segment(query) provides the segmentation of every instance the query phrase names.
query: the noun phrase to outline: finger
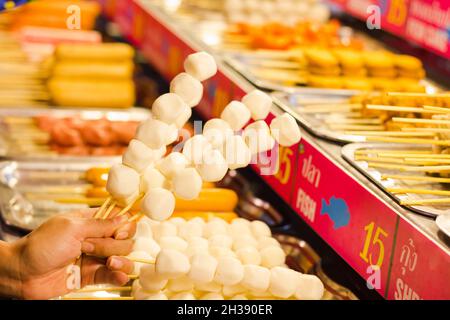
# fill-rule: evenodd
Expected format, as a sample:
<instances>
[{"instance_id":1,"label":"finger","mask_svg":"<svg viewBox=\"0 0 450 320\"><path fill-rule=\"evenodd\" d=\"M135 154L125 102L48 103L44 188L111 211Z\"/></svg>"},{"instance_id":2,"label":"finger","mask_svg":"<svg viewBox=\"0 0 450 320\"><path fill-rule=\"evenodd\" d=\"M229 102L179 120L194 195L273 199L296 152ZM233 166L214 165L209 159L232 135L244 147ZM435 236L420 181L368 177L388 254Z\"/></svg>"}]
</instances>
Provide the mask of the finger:
<instances>
[{"instance_id":1,"label":"finger","mask_svg":"<svg viewBox=\"0 0 450 320\"><path fill-rule=\"evenodd\" d=\"M98 269L105 266L105 260L100 258L88 256L83 256L81 260L81 285L82 287L95 284L95 275Z\"/></svg>"},{"instance_id":2,"label":"finger","mask_svg":"<svg viewBox=\"0 0 450 320\"><path fill-rule=\"evenodd\" d=\"M134 241L130 239L124 240L118 240L111 238L87 238L82 242L81 251L86 254L92 255L98 257L107 257L116 255L119 256L123 256L128 255L132 250Z\"/></svg>"},{"instance_id":3,"label":"finger","mask_svg":"<svg viewBox=\"0 0 450 320\"><path fill-rule=\"evenodd\" d=\"M92 257L88 257L84 256L82 263L82 287L87 285L102 284L111 284L117 286L122 286L126 284L129 280L128 276L124 272L118 271L112 271L107 268L104 263L103 259Z\"/></svg>"},{"instance_id":4,"label":"finger","mask_svg":"<svg viewBox=\"0 0 450 320\"><path fill-rule=\"evenodd\" d=\"M80 219L80 230L82 238L99 238L110 237L114 235L116 230L126 224L128 219L126 215L120 217L116 217L112 219L107 219L105 220L89 218L84 219Z\"/></svg>"},{"instance_id":5,"label":"finger","mask_svg":"<svg viewBox=\"0 0 450 320\"><path fill-rule=\"evenodd\" d=\"M126 273L119 271L112 271L108 269L108 268L104 266L105 267L101 267L96 271L95 276L95 284L111 284L117 286L122 286L126 284L129 280L128 276Z\"/></svg>"},{"instance_id":6,"label":"finger","mask_svg":"<svg viewBox=\"0 0 450 320\"><path fill-rule=\"evenodd\" d=\"M129 239L133 237L136 231L136 223L134 222L130 222L132 223L127 223L120 227L115 231L114 238L117 240L122 240Z\"/></svg>"},{"instance_id":7,"label":"finger","mask_svg":"<svg viewBox=\"0 0 450 320\"><path fill-rule=\"evenodd\" d=\"M112 256L113 257L109 257L106 264L107 268L111 270L112 271L119 271L123 272L127 274L131 274L133 272L134 268L134 263L124 257Z\"/></svg>"}]
</instances>

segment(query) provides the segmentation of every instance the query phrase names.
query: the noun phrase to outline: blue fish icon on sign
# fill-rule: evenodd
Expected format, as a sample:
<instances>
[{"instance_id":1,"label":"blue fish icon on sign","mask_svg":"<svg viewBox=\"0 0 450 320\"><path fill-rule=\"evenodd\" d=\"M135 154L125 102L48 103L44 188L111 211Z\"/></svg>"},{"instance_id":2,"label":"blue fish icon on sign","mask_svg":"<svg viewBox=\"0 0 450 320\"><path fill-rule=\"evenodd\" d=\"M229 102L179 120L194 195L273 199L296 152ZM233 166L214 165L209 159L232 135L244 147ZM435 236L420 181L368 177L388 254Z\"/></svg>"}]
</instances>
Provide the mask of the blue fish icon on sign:
<instances>
[{"instance_id":1,"label":"blue fish icon on sign","mask_svg":"<svg viewBox=\"0 0 450 320\"><path fill-rule=\"evenodd\" d=\"M347 203L342 199L332 196L328 204L326 200L322 198L321 203L321 208L320 215L328 215L333 222L333 229L337 229L348 225L350 221L350 212Z\"/></svg>"}]
</instances>

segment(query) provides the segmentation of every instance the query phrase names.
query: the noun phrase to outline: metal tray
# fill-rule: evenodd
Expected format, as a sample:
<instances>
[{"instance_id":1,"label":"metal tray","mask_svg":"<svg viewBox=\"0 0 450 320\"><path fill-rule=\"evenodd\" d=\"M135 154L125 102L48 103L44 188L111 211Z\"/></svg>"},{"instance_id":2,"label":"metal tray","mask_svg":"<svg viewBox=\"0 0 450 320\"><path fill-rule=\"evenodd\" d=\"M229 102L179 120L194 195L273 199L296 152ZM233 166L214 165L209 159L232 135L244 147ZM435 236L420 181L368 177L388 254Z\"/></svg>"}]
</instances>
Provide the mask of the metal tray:
<instances>
[{"instance_id":1,"label":"metal tray","mask_svg":"<svg viewBox=\"0 0 450 320\"><path fill-rule=\"evenodd\" d=\"M416 181L396 180L391 179L381 180L381 174L398 174L400 170L372 168L369 168L366 161L355 160L355 151L362 149L374 149L393 150L413 148L411 144L388 144L356 143L345 145L341 150L341 154L344 159L373 182L399 204L401 200L408 198L409 199L428 199L436 197L432 195L404 194L393 194L385 189L394 187L401 188L430 188L438 190L446 190L442 184ZM450 213L450 206L438 205L416 205L412 206L403 206L414 212L431 218L435 218L440 215ZM425 146L418 145L414 145L414 149L425 148ZM403 175L408 173L402 172Z\"/></svg>"},{"instance_id":2,"label":"metal tray","mask_svg":"<svg viewBox=\"0 0 450 320\"><path fill-rule=\"evenodd\" d=\"M323 270L321 266L321 258L311 247L308 243L295 237L281 234L273 235L280 243L286 254L286 263L290 268L303 273L313 274L319 277L322 282L323 282L325 289L323 300L359 300L350 290L331 279Z\"/></svg>"},{"instance_id":3,"label":"metal tray","mask_svg":"<svg viewBox=\"0 0 450 320\"><path fill-rule=\"evenodd\" d=\"M112 158L99 162L85 161L81 160L74 162L48 160L39 162L21 161L4 161L0 162L0 207L1 219L7 228L11 229L18 232L26 233L34 229L51 216L73 210L86 208L89 206L82 204L63 204L49 198L45 200L34 199L30 198L30 194L41 194L43 198L47 197L50 189L54 190L55 188L65 191L68 187L71 191L72 188L83 190L87 187L87 182L79 178L88 168L96 167L109 166L117 162ZM59 194L60 198L70 197L74 197L73 192L67 190L66 194Z\"/></svg>"},{"instance_id":4,"label":"metal tray","mask_svg":"<svg viewBox=\"0 0 450 320\"><path fill-rule=\"evenodd\" d=\"M262 220L270 226L270 227L275 229L282 228L286 225L286 221L282 214L275 209L271 204L264 200L263 200L256 196L251 188L251 184L240 174L234 170L230 170L227 174L221 181L217 183L218 187L226 188L234 190L239 196L239 201L235 210L236 213L249 220Z\"/></svg>"},{"instance_id":5,"label":"metal tray","mask_svg":"<svg viewBox=\"0 0 450 320\"><path fill-rule=\"evenodd\" d=\"M46 155L32 154L24 156L12 153L13 146L8 139L8 131L7 126L3 120L4 117L19 117L28 118L40 115L45 115L64 118L67 117L76 116L86 120L94 120L104 118L113 121L142 121L148 118L152 114L148 110L140 108L132 108L125 110L117 109L113 110L103 109L0 109L0 157L11 159L22 160L57 159L62 159L66 161L75 161L80 159L89 158L93 161L104 161L109 158L117 156L73 156L54 154L56 155Z\"/></svg>"},{"instance_id":6,"label":"metal tray","mask_svg":"<svg viewBox=\"0 0 450 320\"><path fill-rule=\"evenodd\" d=\"M245 78L258 88L263 90L276 91L281 91L289 93L307 94L322 95L336 95L346 97L348 97L362 92L358 90L338 89L329 89L317 88L305 86L289 86L281 84L271 81L267 80L263 80L259 78L254 74L250 70L245 62L248 57L238 54L228 54L223 57L226 64L227 64Z\"/></svg>"},{"instance_id":7,"label":"metal tray","mask_svg":"<svg viewBox=\"0 0 450 320\"><path fill-rule=\"evenodd\" d=\"M328 104L345 102L349 96L346 96L331 94L327 96L321 95L305 94L297 92L296 93L282 92L273 92L271 95L275 103L284 110L294 116L309 132L318 137L341 144L355 142L365 142L365 137L353 135L348 135L334 130L330 130L320 115L309 113L310 114L301 113L301 111L303 104L312 103L324 103ZM326 116L332 116L333 114L327 112ZM336 116L341 116L338 112Z\"/></svg>"}]
</instances>

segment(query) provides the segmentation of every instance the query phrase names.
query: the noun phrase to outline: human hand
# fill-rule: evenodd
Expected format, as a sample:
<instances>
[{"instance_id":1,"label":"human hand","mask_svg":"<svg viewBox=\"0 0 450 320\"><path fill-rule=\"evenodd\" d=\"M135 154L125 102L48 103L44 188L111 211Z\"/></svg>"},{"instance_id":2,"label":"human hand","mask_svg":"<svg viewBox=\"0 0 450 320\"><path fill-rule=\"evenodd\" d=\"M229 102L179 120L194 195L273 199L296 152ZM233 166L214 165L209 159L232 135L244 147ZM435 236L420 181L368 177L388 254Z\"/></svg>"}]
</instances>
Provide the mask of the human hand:
<instances>
[{"instance_id":1,"label":"human hand","mask_svg":"<svg viewBox=\"0 0 450 320\"><path fill-rule=\"evenodd\" d=\"M27 236L10 245L14 277L19 286L13 296L26 299L46 299L66 294L73 289L78 289L70 286L69 278L74 265L79 266L80 284L81 288L87 285L108 283L121 286L128 282L128 275L133 269L133 263L123 257L131 252L133 244L132 238L135 231L135 223L127 223L129 216L114 217L118 211L113 212L110 219L104 220L94 219L93 216L97 209L91 209L80 212L53 217Z\"/></svg>"}]
</instances>

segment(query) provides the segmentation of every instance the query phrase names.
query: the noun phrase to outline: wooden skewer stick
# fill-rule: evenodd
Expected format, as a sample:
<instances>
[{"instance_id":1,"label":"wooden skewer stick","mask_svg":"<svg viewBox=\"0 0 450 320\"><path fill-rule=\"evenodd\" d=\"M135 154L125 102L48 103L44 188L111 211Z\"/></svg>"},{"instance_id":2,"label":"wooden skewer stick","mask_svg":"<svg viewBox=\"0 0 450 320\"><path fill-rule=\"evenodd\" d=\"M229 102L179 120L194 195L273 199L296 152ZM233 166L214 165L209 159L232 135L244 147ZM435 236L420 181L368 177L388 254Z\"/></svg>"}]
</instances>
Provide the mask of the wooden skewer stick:
<instances>
[{"instance_id":1,"label":"wooden skewer stick","mask_svg":"<svg viewBox=\"0 0 450 320\"><path fill-rule=\"evenodd\" d=\"M402 205L417 205L436 204L450 204L450 198L437 198L435 199L413 199L401 200L400 203Z\"/></svg>"},{"instance_id":2,"label":"wooden skewer stick","mask_svg":"<svg viewBox=\"0 0 450 320\"><path fill-rule=\"evenodd\" d=\"M434 177L423 176L407 175L397 175L383 174L380 178L384 180L387 179L407 180L422 181L427 182L446 183L450 183L450 178Z\"/></svg>"},{"instance_id":3,"label":"wooden skewer stick","mask_svg":"<svg viewBox=\"0 0 450 320\"><path fill-rule=\"evenodd\" d=\"M405 127L400 129L403 131L408 132L424 132L441 133L450 133L450 128L438 128L434 127L416 128Z\"/></svg>"},{"instance_id":4,"label":"wooden skewer stick","mask_svg":"<svg viewBox=\"0 0 450 320\"><path fill-rule=\"evenodd\" d=\"M125 286L121 287L115 287L97 288L85 288L75 291L77 293L99 292L103 291L108 292L114 292L131 291L131 286Z\"/></svg>"},{"instance_id":5,"label":"wooden skewer stick","mask_svg":"<svg viewBox=\"0 0 450 320\"><path fill-rule=\"evenodd\" d=\"M346 131L345 134L353 135L368 136L382 136L403 137L432 137L436 136L436 134L432 132L417 132L395 131L380 131L382 132L376 131Z\"/></svg>"},{"instance_id":6,"label":"wooden skewer stick","mask_svg":"<svg viewBox=\"0 0 450 320\"><path fill-rule=\"evenodd\" d=\"M356 110L361 109L363 105L359 104L331 104L327 105L313 105L305 106L301 108L298 108L297 111L301 113L334 113L346 111L350 112Z\"/></svg>"},{"instance_id":7,"label":"wooden skewer stick","mask_svg":"<svg viewBox=\"0 0 450 320\"><path fill-rule=\"evenodd\" d=\"M68 198L60 198L54 199L55 202L67 204L85 204L91 207L97 207L102 205L105 200L105 198L97 198L77 197L70 197Z\"/></svg>"},{"instance_id":8,"label":"wooden skewer stick","mask_svg":"<svg viewBox=\"0 0 450 320\"><path fill-rule=\"evenodd\" d=\"M425 110L436 111L443 113L450 113L450 108L441 107L431 106L423 106L423 107Z\"/></svg>"},{"instance_id":9,"label":"wooden skewer stick","mask_svg":"<svg viewBox=\"0 0 450 320\"><path fill-rule=\"evenodd\" d=\"M152 260L144 259L135 258L125 257L127 259L133 262L141 263L146 264L155 264L156 260Z\"/></svg>"},{"instance_id":10,"label":"wooden skewer stick","mask_svg":"<svg viewBox=\"0 0 450 320\"><path fill-rule=\"evenodd\" d=\"M390 96L410 97L450 97L450 93L436 93L432 94L428 93L418 93L400 92L388 92L387 95Z\"/></svg>"},{"instance_id":11,"label":"wooden skewer stick","mask_svg":"<svg viewBox=\"0 0 450 320\"><path fill-rule=\"evenodd\" d=\"M444 113L444 112L437 110L429 110L424 108L416 107L396 106L376 105L367 105L366 108L372 110L392 111L401 112L411 112L427 114L440 114Z\"/></svg>"},{"instance_id":12,"label":"wooden skewer stick","mask_svg":"<svg viewBox=\"0 0 450 320\"><path fill-rule=\"evenodd\" d=\"M143 213L139 213L137 214L136 214L130 218L129 218L128 222L131 222L138 221L145 216Z\"/></svg>"},{"instance_id":13,"label":"wooden skewer stick","mask_svg":"<svg viewBox=\"0 0 450 320\"><path fill-rule=\"evenodd\" d=\"M145 194L141 194L136 198L137 199L122 209L117 215L117 216L121 216L125 214L126 212L132 208L135 203L139 201L143 198Z\"/></svg>"},{"instance_id":14,"label":"wooden skewer stick","mask_svg":"<svg viewBox=\"0 0 450 320\"><path fill-rule=\"evenodd\" d=\"M133 202L129 204L120 211L117 215L117 216L121 216L123 215L131 209L135 202Z\"/></svg>"},{"instance_id":15,"label":"wooden skewer stick","mask_svg":"<svg viewBox=\"0 0 450 320\"><path fill-rule=\"evenodd\" d=\"M135 298L133 297L97 297L88 296L84 297L63 297L62 300L125 300L123 301L131 300L135 300Z\"/></svg>"},{"instance_id":16,"label":"wooden skewer stick","mask_svg":"<svg viewBox=\"0 0 450 320\"><path fill-rule=\"evenodd\" d=\"M99 209L94 216L95 219L98 219L103 216L103 213L106 208L112 200L112 197L108 197Z\"/></svg>"},{"instance_id":17,"label":"wooden skewer stick","mask_svg":"<svg viewBox=\"0 0 450 320\"><path fill-rule=\"evenodd\" d=\"M418 154L412 153L406 154L397 154L383 153L379 153L378 156L383 157L405 158L417 158L436 159L450 159L450 154L424 154L416 153Z\"/></svg>"},{"instance_id":18,"label":"wooden skewer stick","mask_svg":"<svg viewBox=\"0 0 450 320\"><path fill-rule=\"evenodd\" d=\"M372 131L382 131L386 128L382 125L366 125L338 124L328 124L329 128L339 130L355 130L361 131L359 130Z\"/></svg>"},{"instance_id":19,"label":"wooden skewer stick","mask_svg":"<svg viewBox=\"0 0 450 320\"><path fill-rule=\"evenodd\" d=\"M427 162L431 164L450 164L450 159L434 158L429 159L429 158L421 158L405 158L405 162L418 162L422 161Z\"/></svg>"},{"instance_id":20,"label":"wooden skewer stick","mask_svg":"<svg viewBox=\"0 0 450 320\"><path fill-rule=\"evenodd\" d=\"M425 150L421 149L422 150L412 149L407 149L409 150L401 149L360 149L355 151L354 155L361 154L382 154L386 156L389 154L389 156L391 156L395 154L399 154L402 156L405 154L413 153L414 154L432 154L432 151Z\"/></svg>"},{"instance_id":21,"label":"wooden skewer stick","mask_svg":"<svg viewBox=\"0 0 450 320\"><path fill-rule=\"evenodd\" d=\"M134 274L130 274L129 276L128 274L128 278L131 280L135 280L139 278L139 275Z\"/></svg>"},{"instance_id":22,"label":"wooden skewer stick","mask_svg":"<svg viewBox=\"0 0 450 320\"><path fill-rule=\"evenodd\" d=\"M450 125L450 120L440 119L429 119L413 118L409 118L393 117L392 120L393 122L410 123L428 124L433 125Z\"/></svg>"},{"instance_id":23,"label":"wooden skewer stick","mask_svg":"<svg viewBox=\"0 0 450 320\"><path fill-rule=\"evenodd\" d=\"M360 161L378 162L387 163L392 163L403 164L404 162L404 160L400 158L394 158L376 157L361 156L357 156L356 155L355 160Z\"/></svg>"},{"instance_id":24,"label":"wooden skewer stick","mask_svg":"<svg viewBox=\"0 0 450 320\"><path fill-rule=\"evenodd\" d=\"M325 119L325 123L330 124L362 124L364 125L369 124L367 125L374 124L381 124L383 123L381 119L377 118L369 118L363 119L365 118L359 119L353 119L337 117L329 116L331 117L329 117Z\"/></svg>"},{"instance_id":25,"label":"wooden skewer stick","mask_svg":"<svg viewBox=\"0 0 450 320\"><path fill-rule=\"evenodd\" d=\"M446 146L450 146L450 140L432 140L434 139L404 138L386 137L378 136L368 136L367 138L366 136L366 141L388 142L397 143L405 143L422 144L441 145Z\"/></svg>"},{"instance_id":26,"label":"wooden skewer stick","mask_svg":"<svg viewBox=\"0 0 450 320\"><path fill-rule=\"evenodd\" d=\"M406 165L388 164L384 164L368 162L369 167L377 168L390 169L412 172L446 172L450 171L450 166L410 166Z\"/></svg>"},{"instance_id":27,"label":"wooden skewer stick","mask_svg":"<svg viewBox=\"0 0 450 320\"><path fill-rule=\"evenodd\" d=\"M103 220L107 219L109 216L109 215L115 207L117 203L115 202L117 201L112 201L111 204L108 209L107 209L102 217Z\"/></svg>"},{"instance_id":28,"label":"wooden skewer stick","mask_svg":"<svg viewBox=\"0 0 450 320\"><path fill-rule=\"evenodd\" d=\"M450 196L450 191L438 190L423 189L395 188L387 188L386 190L389 192L397 194L408 194L406 193L419 194L438 195L443 195Z\"/></svg>"}]
</instances>

